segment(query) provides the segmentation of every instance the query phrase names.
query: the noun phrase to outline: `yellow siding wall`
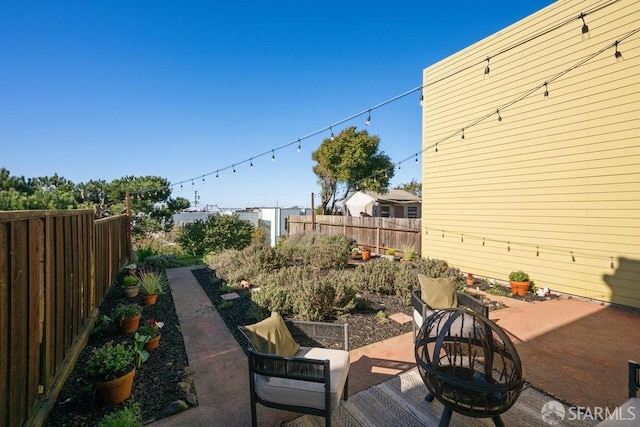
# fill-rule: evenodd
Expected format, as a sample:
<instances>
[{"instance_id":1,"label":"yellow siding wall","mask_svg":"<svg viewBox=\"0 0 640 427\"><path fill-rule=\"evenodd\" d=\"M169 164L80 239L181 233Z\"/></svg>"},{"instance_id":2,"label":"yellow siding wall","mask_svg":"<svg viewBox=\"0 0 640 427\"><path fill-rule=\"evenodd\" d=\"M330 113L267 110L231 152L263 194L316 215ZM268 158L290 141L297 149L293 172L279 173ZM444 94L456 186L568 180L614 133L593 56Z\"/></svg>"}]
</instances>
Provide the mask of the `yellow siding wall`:
<instances>
[{"instance_id":1,"label":"yellow siding wall","mask_svg":"<svg viewBox=\"0 0 640 427\"><path fill-rule=\"evenodd\" d=\"M452 265L478 275L506 280L510 271L522 269L530 273L537 286L585 297L640 307L640 31L618 44L625 60L616 63L613 46L588 61L588 57L640 27L640 0L598 1L562 0L424 70L423 77L423 255L447 260ZM517 43L579 16L583 11L592 36L584 42L581 36L582 20L578 19L516 47ZM543 100L544 86L522 100L517 100L548 80L549 100ZM490 79L483 79L486 57L490 55ZM503 122L498 122L497 109L517 101L499 112ZM585 64L572 68L585 59Z\"/></svg>"}]
</instances>

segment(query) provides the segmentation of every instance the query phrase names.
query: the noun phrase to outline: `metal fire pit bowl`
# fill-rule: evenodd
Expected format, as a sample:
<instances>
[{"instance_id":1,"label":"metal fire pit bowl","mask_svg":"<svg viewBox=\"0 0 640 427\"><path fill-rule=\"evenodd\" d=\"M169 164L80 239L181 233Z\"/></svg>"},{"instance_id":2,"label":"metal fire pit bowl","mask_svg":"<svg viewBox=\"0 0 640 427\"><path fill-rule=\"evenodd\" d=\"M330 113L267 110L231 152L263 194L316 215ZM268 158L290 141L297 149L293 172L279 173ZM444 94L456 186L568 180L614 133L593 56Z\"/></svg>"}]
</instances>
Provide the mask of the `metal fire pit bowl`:
<instances>
[{"instance_id":1,"label":"metal fire pit bowl","mask_svg":"<svg viewBox=\"0 0 640 427\"><path fill-rule=\"evenodd\" d=\"M524 375L520 359L514 345L504 331L497 325L485 317L472 311L461 308L453 308L439 311L424 320L415 343L415 356L419 372L430 393L424 398L431 402L435 396L445 407L439 426L447 426L453 411L472 417L491 417L496 426L504 426L499 416L514 404L521 393L524 381Z\"/></svg>"}]
</instances>

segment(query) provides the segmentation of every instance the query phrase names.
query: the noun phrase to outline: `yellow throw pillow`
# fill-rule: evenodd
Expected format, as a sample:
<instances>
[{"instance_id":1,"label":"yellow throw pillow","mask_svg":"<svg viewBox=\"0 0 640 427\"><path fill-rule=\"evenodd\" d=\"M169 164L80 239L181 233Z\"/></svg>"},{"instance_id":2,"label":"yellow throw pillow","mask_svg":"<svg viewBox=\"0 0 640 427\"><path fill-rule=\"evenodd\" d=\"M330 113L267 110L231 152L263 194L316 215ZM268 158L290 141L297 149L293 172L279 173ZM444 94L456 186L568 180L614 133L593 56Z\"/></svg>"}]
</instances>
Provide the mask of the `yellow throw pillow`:
<instances>
[{"instance_id":1,"label":"yellow throw pillow","mask_svg":"<svg viewBox=\"0 0 640 427\"><path fill-rule=\"evenodd\" d=\"M271 317L265 319L253 325L247 325L245 328L254 347L259 352L284 356L294 356L300 349L299 344L295 342L283 319L280 314L276 312L272 312Z\"/></svg>"},{"instance_id":2,"label":"yellow throw pillow","mask_svg":"<svg viewBox=\"0 0 640 427\"><path fill-rule=\"evenodd\" d=\"M451 308L458 306L455 278L449 277L432 278L419 274L418 276L421 289L421 298L430 308L435 310Z\"/></svg>"}]
</instances>

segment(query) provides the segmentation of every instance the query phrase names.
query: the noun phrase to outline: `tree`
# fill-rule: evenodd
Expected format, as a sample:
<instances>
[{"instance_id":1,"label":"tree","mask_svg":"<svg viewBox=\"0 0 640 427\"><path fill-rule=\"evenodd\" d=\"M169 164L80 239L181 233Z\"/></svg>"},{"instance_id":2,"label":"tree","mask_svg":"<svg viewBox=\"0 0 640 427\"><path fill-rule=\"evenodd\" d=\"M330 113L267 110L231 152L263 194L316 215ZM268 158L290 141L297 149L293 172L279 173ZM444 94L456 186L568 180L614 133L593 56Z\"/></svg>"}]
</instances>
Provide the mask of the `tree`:
<instances>
[{"instance_id":1,"label":"tree","mask_svg":"<svg viewBox=\"0 0 640 427\"><path fill-rule=\"evenodd\" d=\"M379 192L387 191L390 180L394 174L393 164L388 155L378 151L380 140L379 136L370 136L366 130L359 131L353 126L345 129L333 138L328 138L323 141L317 150L312 153L312 159L318 163L312 168L318 179L321 189L321 204L324 214L330 214L334 212L336 203L345 199L355 190L369 190ZM344 189L338 189L339 185L343 185Z\"/></svg>"},{"instance_id":2,"label":"tree","mask_svg":"<svg viewBox=\"0 0 640 427\"><path fill-rule=\"evenodd\" d=\"M422 193L422 184L414 179L413 179L408 183L404 183L396 186L395 189L398 189L407 191L419 197L421 197Z\"/></svg>"},{"instance_id":3,"label":"tree","mask_svg":"<svg viewBox=\"0 0 640 427\"><path fill-rule=\"evenodd\" d=\"M174 199L173 198L169 198L167 202L167 206L171 211L176 212L181 211L190 207L190 201L187 199L182 197L178 197Z\"/></svg>"}]
</instances>

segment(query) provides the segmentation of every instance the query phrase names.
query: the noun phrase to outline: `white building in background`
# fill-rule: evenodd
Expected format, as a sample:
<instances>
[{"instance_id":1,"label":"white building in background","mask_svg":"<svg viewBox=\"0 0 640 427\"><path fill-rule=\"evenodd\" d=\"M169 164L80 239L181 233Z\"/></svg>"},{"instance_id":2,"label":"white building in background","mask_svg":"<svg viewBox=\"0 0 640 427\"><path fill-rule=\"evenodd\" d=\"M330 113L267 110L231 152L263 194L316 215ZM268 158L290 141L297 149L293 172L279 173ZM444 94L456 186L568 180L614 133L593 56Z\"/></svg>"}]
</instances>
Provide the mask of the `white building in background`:
<instances>
[{"instance_id":1,"label":"white building in background","mask_svg":"<svg viewBox=\"0 0 640 427\"><path fill-rule=\"evenodd\" d=\"M176 226L180 226L200 220L206 220L211 214L232 215L237 215L240 219L248 221L255 227L259 227L264 228L271 246L275 246L282 236L286 235L288 231L287 222L288 215L311 215L311 209L295 207L288 208L270 207L262 207L239 209L221 209L214 205L206 205L216 208L211 210L202 211L200 207L198 211L186 211L172 215Z\"/></svg>"}]
</instances>

